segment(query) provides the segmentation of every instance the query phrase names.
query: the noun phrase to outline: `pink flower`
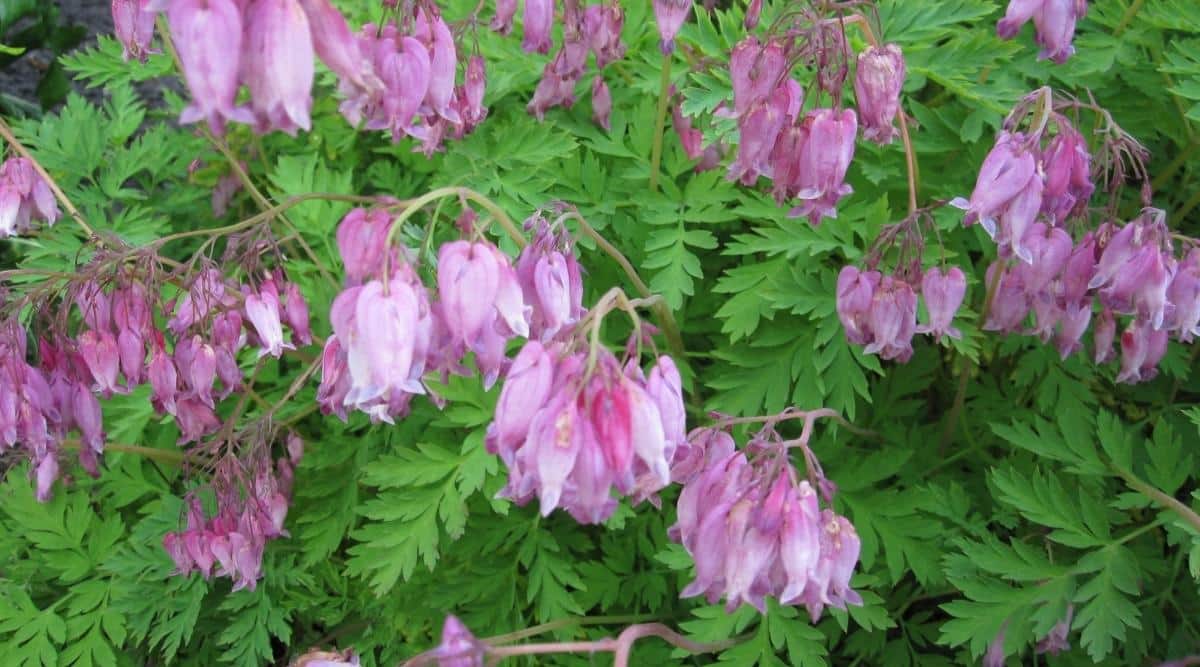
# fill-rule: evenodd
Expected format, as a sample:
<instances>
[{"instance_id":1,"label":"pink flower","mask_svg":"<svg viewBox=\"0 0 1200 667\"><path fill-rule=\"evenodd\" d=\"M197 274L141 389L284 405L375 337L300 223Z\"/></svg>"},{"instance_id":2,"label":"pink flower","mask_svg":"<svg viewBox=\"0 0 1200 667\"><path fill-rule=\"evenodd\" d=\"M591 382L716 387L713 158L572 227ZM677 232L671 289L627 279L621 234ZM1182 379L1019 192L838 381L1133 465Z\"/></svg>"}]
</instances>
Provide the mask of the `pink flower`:
<instances>
[{"instance_id":1,"label":"pink flower","mask_svg":"<svg viewBox=\"0 0 1200 667\"><path fill-rule=\"evenodd\" d=\"M880 144L890 144L897 133L892 123L899 109L899 100L905 77L905 64L900 48L894 44L888 44L883 47L868 46L858 57L854 87L865 138Z\"/></svg>"},{"instance_id":2,"label":"pink flower","mask_svg":"<svg viewBox=\"0 0 1200 667\"><path fill-rule=\"evenodd\" d=\"M317 55L346 85L356 87L369 94L381 88L382 84L374 73L370 58L361 51L360 44L340 11L327 0L299 0L306 14L311 31L313 47Z\"/></svg>"},{"instance_id":3,"label":"pink flower","mask_svg":"<svg viewBox=\"0 0 1200 667\"><path fill-rule=\"evenodd\" d=\"M442 631L441 644L433 651L439 667L482 667L484 660L484 645L476 639L466 626L453 615L448 615L445 620Z\"/></svg>"},{"instance_id":4,"label":"pink flower","mask_svg":"<svg viewBox=\"0 0 1200 667\"><path fill-rule=\"evenodd\" d=\"M312 343L312 336L310 328L308 305L297 284L288 281L285 285L283 309L283 319L291 330L291 337L294 344L299 345L308 345Z\"/></svg>"},{"instance_id":5,"label":"pink flower","mask_svg":"<svg viewBox=\"0 0 1200 667\"><path fill-rule=\"evenodd\" d=\"M95 383L95 388L106 397L124 391L116 384L119 371L119 351L116 339L107 331L87 330L80 334L78 344L80 353Z\"/></svg>"},{"instance_id":6,"label":"pink flower","mask_svg":"<svg viewBox=\"0 0 1200 667\"><path fill-rule=\"evenodd\" d=\"M584 10L583 25L583 33L587 36L590 47L596 57L597 68L602 69L610 63L623 58L626 46L620 41L624 18L623 10L619 2L602 4L590 5Z\"/></svg>"},{"instance_id":7,"label":"pink flower","mask_svg":"<svg viewBox=\"0 0 1200 667\"><path fill-rule=\"evenodd\" d=\"M293 135L297 129L309 130L311 124L309 115L312 103L311 89L314 75L314 49L308 18L297 0L251 0L246 10L245 41L241 75L251 93L258 131L278 129Z\"/></svg>"},{"instance_id":8,"label":"pink flower","mask_svg":"<svg viewBox=\"0 0 1200 667\"><path fill-rule=\"evenodd\" d=\"M430 78L424 101L433 112L450 123L461 123L462 119L452 105L455 91L455 72L458 60L454 38L449 28L441 17L437 15L431 23L432 39L430 49Z\"/></svg>"},{"instance_id":9,"label":"pink flower","mask_svg":"<svg viewBox=\"0 0 1200 667\"><path fill-rule=\"evenodd\" d=\"M593 79L591 87L592 91L593 121L607 131L611 130L610 117L612 106L612 101L610 92L608 87L601 75L597 74Z\"/></svg>"},{"instance_id":10,"label":"pink flower","mask_svg":"<svg viewBox=\"0 0 1200 667\"><path fill-rule=\"evenodd\" d=\"M30 228L30 223L35 219L45 220L48 225L54 225L60 214L55 198L46 181L35 169L32 162L25 158L15 157L4 161L0 168L0 238L28 232Z\"/></svg>"},{"instance_id":11,"label":"pink flower","mask_svg":"<svg viewBox=\"0 0 1200 667\"><path fill-rule=\"evenodd\" d=\"M520 350L508 372L495 409L495 416L487 431L487 451L500 455L510 465L516 450L526 439L534 416L549 399L554 378L555 364L553 356L537 340L530 340Z\"/></svg>"},{"instance_id":12,"label":"pink flower","mask_svg":"<svg viewBox=\"0 0 1200 667\"><path fill-rule=\"evenodd\" d=\"M468 61L464 84L459 90L460 104L462 119L468 129L475 127L485 119L488 113L487 108L483 106L483 102L486 86L485 60L480 55L472 55Z\"/></svg>"},{"instance_id":13,"label":"pink flower","mask_svg":"<svg viewBox=\"0 0 1200 667\"><path fill-rule=\"evenodd\" d=\"M875 293L883 276L877 271L860 272L855 266L847 265L840 271L837 282L836 310L848 341L853 344L864 345L872 343L873 337L869 316Z\"/></svg>"},{"instance_id":14,"label":"pink flower","mask_svg":"<svg viewBox=\"0 0 1200 667\"><path fill-rule=\"evenodd\" d=\"M961 198L955 198L950 204L967 212L964 218L964 225L969 226L978 220L982 223L990 235L995 235L999 216L1008 208L1011 202L1032 187L1040 187L1040 179L1036 177L1036 161L1033 153L1022 146L1024 135L1002 132L998 137L994 146L981 166L975 187L969 202ZM1040 190L1037 204L1030 219L1040 207Z\"/></svg>"},{"instance_id":15,"label":"pink flower","mask_svg":"<svg viewBox=\"0 0 1200 667\"><path fill-rule=\"evenodd\" d=\"M691 0L653 0L653 8L661 40L660 49L665 55L674 52L674 40L683 24L687 20L692 4Z\"/></svg>"},{"instance_id":16,"label":"pink flower","mask_svg":"<svg viewBox=\"0 0 1200 667\"><path fill-rule=\"evenodd\" d=\"M192 102L182 112L179 122L187 124L206 119L213 132L220 134L224 132L225 123L230 120L246 123L254 122L254 117L247 109L234 106L238 85L239 60L243 49L243 22L238 3L233 0L174 0L168 5L167 14L173 40L178 52L187 84L192 96Z\"/></svg>"},{"instance_id":17,"label":"pink flower","mask_svg":"<svg viewBox=\"0 0 1200 667\"><path fill-rule=\"evenodd\" d=\"M929 324L916 327L917 333L928 333L940 341L943 335L957 339L961 338L961 333L952 326L953 317L962 303L966 289L965 276L958 266L954 266L944 273L940 268L935 267L926 272L922 280L921 292L929 315Z\"/></svg>"},{"instance_id":18,"label":"pink flower","mask_svg":"<svg viewBox=\"0 0 1200 667\"><path fill-rule=\"evenodd\" d=\"M779 86L768 99L754 105L738 118L739 136L738 152L735 161L730 165L726 178L731 181L739 180L744 185L752 185L762 173L769 173L770 157L777 138L786 121L789 96L784 86Z\"/></svg>"},{"instance_id":19,"label":"pink flower","mask_svg":"<svg viewBox=\"0 0 1200 667\"><path fill-rule=\"evenodd\" d=\"M1116 336L1116 321L1111 311L1104 307L1100 312L1093 330L1094 352L1093 359L1096 364L1102 364L1114 358L1113 342Z\"/></svg>"},{"instance_id":20,"label":"pink flower","mask_svg":"<svg viewBox=\"0 0 1200 667\"><path fill-rule=\"evenodd\" d=\"M916 330L916 296L911 287L904 280L890 276L883 276L873 296L867 318L874 339L863 349L866 354L879 354L882 359L889 360L896 359L905 363L912 355L911 339Z\"/></svg>"},{"instance_id":21,"label":"pink flower","mask_svg":"<svg viewBox=\"0 0 1200 667\"><path fill-rule=\"evenodd\" d=\"M517 0L496 0L495 5L495 13L489 27L493 30L503 35L507 35L511 31L512 25L512 21L517 9Z\"/></svg>"},{"instance_id":22,"label":"pink flower","mask_svg":"<svg viewBox=\"0 0 1200 667\"><path fill-rule=\"evenodd\" d=\"M746 37L733 48L730 57L730 69L734 98L734 113L739 116L758 104L768 99L782 81L786 72L787 56L781 43L773 40L763 45L752 35Z\"/></svg>"},{"instance_id":23,"label":"pink flower","mask_svg":"<svg viewBox=\"0 0 1200 667\"><path fill-rule=\"evenodd\" d=\"M155 13L148 10L149 0L111 0L111 8L116 37L123 44L123 58L127 61L134 58L143 64L147 60L154 32Z\"/></svg>"},{"instance_id":24,"label":"pink flower","mask_svg":"<svg viewBox=\"0 0 1200 667\"><path fill-rule=\"evenodd\" d=\"M1157 376L1157 365L1167 351L1168 335L1165 330L1156 330L1149 322L1136 320L1122 333L1120 341L1121 353L1121 367L1116 377L1117 382L1132 384L1148 381Z\"/></svg>"},{"instance_id":25,"label":"pink flower","mask_svg":"<svg viewBox=\"0 0 1200 667\"><path fill-rule=\"evenodd\" d=\"M1200 248L1193 248L1179 264L1166 294L1166 299L1174 308L1164 325L1168 330L1175 331L1180 342L1187 343L1193 341L1193 336L1200 335Z\"/></svg>"},{"instance_id":26,"label":"pink flower","mask_svg":"<svg viewBox=\"0 0 1200 667\"><path fill-rule=\"evenodd\" d=\"M840 114L831 109L817 109L809 112L803 122L808 128L808 135L804 142L799 157L800 164L799 191L794 195L805 202L789 211L789 217L808 216L811 224L817 226L824 217L837 218L836 206L839 200L854 191L844 180L853 156L857 131L857 120L853 110L845 109Z\"/></svg>"},{"instance_id":27,"label":"pink flower","mask_svg":"<svg viewBox=\"0 0 1200 667\"><path fill-rule=\"evenodd\" d=\"M391 229L393 217L385 210L356 208L350 211L343 219L336 232L336 241L342 260L348 286L360 284L367 278L380 275L382 271L387 250L387 237ZM393 254L393 266L398 262Z\"/></svg>"},{"instance_id":28,"label":"pink flower","mask_svg":"<svg viewBox=\"0 0 1200 667\"><path fill-rule=\"evenodd\" d=\"M1075 51L1072 44L1077 20L1086 13L1086 0L1044 0L1040 9L1034 14L1033 19L1036 29L1036 40L1042 47L1038 59L1050 59L1059 64L1065 63Z\"/></svg>"},{"instance_id":29,"label":"pink flower","mask_svg":"<svg viewBox=\"0 0 1200 667\"><path fill-rule=\"evenodd\" d=\"M524 51L528 53L536 52L543 54L548 53L552 45L551 32L554 16L554 0L525 0L523 19L523 25L524 33L522 45Z\"/></svg>"},{"instance_id":30,"label":"pink flower","mask_svg":"<svg viewBox=\"0 0 1200 667\"><path fill-rule=\"evenodd\" d=\"M1061 225L1071 215L1085 213L1094 188L1091 178L1091 159L1085 139L1064 119L1060 118L1056 120L1060 131L1048 144L1042 155L1045 173L1045 186L1043 194L1042 213Z\"/></svg>"},{"instance_id":31,"label":"pink flower","mask_svg":"<svg viewBox=\"0 0 1200 667\"><path fill-rule=\"evenodd\" d=\"M267 280L261 286L258 293L250 293L245 296L244 306L247 318L254 327L261 344L259 356L269 355L277 358L281 356L284 349L296 349L293 345L283 342L282 323L280 317L280 307L277 289L273 280Z\"/></svg>"}]
</instances>

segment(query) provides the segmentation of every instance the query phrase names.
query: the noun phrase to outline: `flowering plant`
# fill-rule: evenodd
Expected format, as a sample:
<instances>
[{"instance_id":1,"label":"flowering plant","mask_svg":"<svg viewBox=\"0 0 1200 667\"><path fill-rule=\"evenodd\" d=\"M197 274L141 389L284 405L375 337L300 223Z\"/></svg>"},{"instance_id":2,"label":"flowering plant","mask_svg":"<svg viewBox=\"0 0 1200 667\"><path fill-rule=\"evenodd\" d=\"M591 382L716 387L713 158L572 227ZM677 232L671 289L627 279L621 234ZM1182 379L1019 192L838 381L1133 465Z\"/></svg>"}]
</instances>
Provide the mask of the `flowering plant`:
<instances>
[{"instance_id":1,"label":"flowering plant","mask_svg":"<svg viewBox=\"0 0 1200 667\"><path fill-rule=\"evenodd\" d=\"M73 95L54 114L0 120L0 437L0 639L9 665L484 665L525 656L567 666L604 652L617 664L1200 664L1200 410L1194 338L1200 335L1200 253L1193 187L1200 9L1170 0L1026 0L737 2L528 0L112 0L115 34L60 64L104 102ZM153 79L172 82L152 101L135 84Z\"/></svg>"}]
</instances>

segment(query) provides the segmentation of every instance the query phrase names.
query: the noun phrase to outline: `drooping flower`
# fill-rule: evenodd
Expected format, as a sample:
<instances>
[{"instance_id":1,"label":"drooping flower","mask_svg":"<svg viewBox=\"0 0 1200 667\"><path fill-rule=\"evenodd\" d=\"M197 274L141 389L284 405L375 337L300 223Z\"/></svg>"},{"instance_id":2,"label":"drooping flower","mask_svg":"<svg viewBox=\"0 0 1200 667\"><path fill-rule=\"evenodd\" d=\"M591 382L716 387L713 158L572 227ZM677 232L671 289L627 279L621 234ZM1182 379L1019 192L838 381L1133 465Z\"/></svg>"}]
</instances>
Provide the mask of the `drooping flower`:
<instances>
[{"instance_id":1,"label":"drooping flower","mask_svg":"<svg viewBox=\"0 0 1200 667\"><path fill-rule=\"evenodd\" d=\"M603 78L598 73L593 80L591 88L592 93L593 121L598 125L607 131L611 130L610 117L612 106L612 101L611 94L607 85Z\"/></svg>"},{"instance_id":2,"label":"drooping flower","mask_svg":"<svg viewBox=\"0 0 1200 667\"><path fill-rule=\"evenodd\" d=\"M382 85L375 73L370 58L360 49L360 43L350 28L341 12L328 0L299 0L306 14L311 31L313 47L317 55L339 78L347 87L356 86L365 94L371 94L379 90Z\"/></svg>"},{"instance_id":3,"label":"drooping flower","mask_svg":"<svg viewBox=\"0 0 1200 667\"><path fill-rule=\"evenodd\" d=\"M848 341L857 345L865 345L872 342L873 336L869 316L875 293L883 276L877 271L860 272L854 265L847 265L840 271L837 282L836 309Z\"/></svg>"},{"instance_id":4,"label":"drooping flower","mask_svg":"<svg viewBox=\"0 0 1200 667\"><path fill-rule=\"evenodd\" d=\"M692 4L692 0L653 0L653 8L660 36L660 49L665 55L674 52L674 40L683 24L687 20Z\"/></svg>"},{"instance_id":5,"label":"drooping flower","mask_svg":"<svg viewBox=\"0 0 1200 667\"><path fill-rule=\"evenodd\" d=\"M1065 118L1056 118L1059 132L1048 144L1041 157L1045 173L1045 187L1043 192L1042 213L1060 225L1071 215L1085 213L1094 189L1091 179L1091 159L1085 139Z\"/></svg>"},{"instance_id":6,"label":"drooping flower","mask_svg":"<svg viewBox=\"0 0 1200 667\"><path fill-rule=\"evenodd\" d=\"M739 42L733 49L730 56L730 69L734 98L734 113L739 116L758 104L768 99L783 79L787 65L787 56L783 44L774 40L762 45L752 34Z\"/></svg>"},{"instance_id":7,"label":"drooping flower","mask_svg":"<svg viewBox=\"0 0 1200 667\"><path fill-rule=\"evenodd\" d=\"M625 52L625 47L621 40L621 35L624 19L623 10L619 1L588 6L584 11L583 22L583 32L587 36L591 50L595 54L597 67L601 69L623 57Z\"/></svg>"},{"instance_id":8,"label":"drooping flower","mask_svg":"<svg viewBox=\"0 0 1200 667\"><path fill-rule=\"evenodd\" d=\"M245 50L241 62L241 75L251 93L251 105L255 115L257 129L261 132L278 129L293 135L297 129L309 130L312 92L314 47L308 18L297 0L250 0L245 13Z\"/></svg>"},{"instance_id":9,"label":"drooping flower","mask_svg":"<svg viewBox=\"0 0 1200 667\"><path fill-rule=\"evenodd\" d=\"M897 133L893 125L894 119L899 110L899 99L905 76L905 63L900 47L894 44L888 44L882 47L869 46L859 54L854 85L859 115L863 128L863 137L880 144L890 144Z\"/></svg>"},{"instance_id":10,"label":"drooping flower","mask_svg":"<svg viewBox=\"0 0 1200 667\"><path fill-rule=\"evenodd\" d=\"M524 6L523 25L524 32L522 46L523 50L528 53L548 53L552 45L551 33L554 15L554 0L525 0Z\"/></svg>"},{"instance_id":11,"label":"drooping flower","mask_svg":"<svg viewBox=\"0 0 1200 667\"><path fill-rule=\"evenodd\" d=\"M1036 181L1036 160L1032 152L1023 148L1024 136L1003 131L998 137L994 146L981 166L974 190L969 201L956 197L950 204L967 212L964 218L964 225L969 226L978 221L994 236L996 232L1000 216L1017 197L1033 186L1030 181ZM1041 204L1038 196L1038 206L1034 210L1034 216Z\"/></svg>"},{"instance_id":12,"label":"drooping flower","mask_svg":"<svg viewBox=\"0 0 1200 667\"><path fill-rule=\"evenodd\" d=\"M1120 339L1121 357L1121 366L1115 381L1133 384L1148 381L1157 376L1157 365L1167 351L1168 335L1165 330L1155 329L1150 322L1135 319L1122 334Z\"/></svg>"},{"instance_id":13,"label":"drooping flower","mask_svg":"<svg viewBox=\"0 0 1200 667\"><path fill-rule=\"evenodd\" d=\"M997 35L1004 39L1010 39L1016 35L1024 24L1032 18L1036 28L1036 40L1042 48L1038 59L1050 59L1060 64L1065 62L1075 52L1072 44L1076 23L1087 12L1087 0L1010 0L1005 16L997 25Z\"/></svg>"},{"instance_id":14,"label":"drooping flower","mask_svg":"<svg viewBox=\"0 0 1200 667\"><path fill-rule=\"evenodd\" d=\"M817 109L809 112L804 121L809 130L799 157L800 167L799 189L795 196L804 201L788 213L790 217L808 216L810 222L816 227L824 217L836 218L838 201L854 191L844 180L853 155L857 128L857 118L853 109L844 109L839 113L831 109Z\"/></svg>"},{"instance_id":15,"label":"drooping flower","mask_svg":"<svg viewBox=\"0 0 1200 667\"><path fill-rule=\"evenodd\" d=\"M243 19L238 3L233 0L174 0L168 5L167 15L173 41L178 51L185 79L193 100L182 112L180 122L186 124L206 120L214 133L223 134L226 121L253 123L255 118L248 109L235 106L240 60L243 49Z\"/></svg>"},{"instance_id":16,"label":"drooping flower","mask_svg":"<svg viewBox=\"0 0 1200 667\"><path fill-rule=\"evenodd\" d=\"M961 333L952 325L953 317L962 303L966 288L965 276L959 267L955 266L944 272L939 268L935 267L926 272L922 279L921 294L924 299L929 317L929 324L917 326L917 333L929 334L940 340L943 335L956 339L961 338Z\"/></svg>"},{"instance_id":17,"label":"drooping flower","mask_svg":"<svg viewBox=\"0 0 1200 667\"><path fill-rule=\"evenodd\" d=\"M911 286L901 278L890 276L883 276L873 295L871 305L867 317L873 340L864 348L864 352L870 354L878 353L885 360L895 359L905 363L913 353L911 340L916 330L916 314L917 298Z\"/></svg>"},{"instance_id":18,"label":"drooping flower","mask_svg":"<svg viewBox=\"0 0 1200 667\"><path fill-rule=\"evenodd\" d=\"M43 220L49 225L54 225L60 214L55 198L46 181L36 170L30 160L22 157L14 157L4 161L0 168L0 238L11 236L28 232L34 220Z\"/></svg>"},{"instance_id":19,"label":"drooping flower","mask_svg":"<svg viewBox=\"0 0 1200 667\"><path fill-rule=\"evenodd\" d=\"M134 59L143 63L147 61L154 32L155 13L148 8L149 0L111 0L111 9L115 34L123 48L123 58L127 61Z\"/></svg>"}]
</instances>

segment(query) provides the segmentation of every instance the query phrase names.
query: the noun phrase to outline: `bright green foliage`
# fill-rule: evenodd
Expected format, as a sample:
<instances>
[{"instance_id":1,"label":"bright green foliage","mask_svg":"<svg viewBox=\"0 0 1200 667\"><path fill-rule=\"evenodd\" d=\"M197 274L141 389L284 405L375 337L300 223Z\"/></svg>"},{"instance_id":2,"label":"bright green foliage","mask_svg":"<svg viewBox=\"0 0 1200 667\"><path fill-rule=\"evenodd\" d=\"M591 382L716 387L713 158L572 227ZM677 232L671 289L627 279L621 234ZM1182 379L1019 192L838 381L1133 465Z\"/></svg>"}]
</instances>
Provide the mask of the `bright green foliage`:
<instances>
[{"instance_id":1,"label":"bright green foliage","mask_svg":"<svg viewBox=\"0 0 1200 667\"><path fill-rule=\"evenodd\" d=\"M691 426L708 423L710 411L741 415L774 413L788 406L832 408L879 439L858 438L831 423L818 426L813 449L839 490L835 506L854 523L863 542L855 583L866 604L810 621L804 608L770 605L767 615L677 596L694 574L687 552L667 539L678 488L662 493L662 509L624 504L604 526L580 526L560 511L547 517L495 497L506 481L504 466L483 445L499 389L484 390L478 378L453 378L439 392L449 403L440 410L421 397L394 427L352 413L347 424L315 412L315 380L308 381L274 416L306 441L284 539L270 541L257 590L231 592L228 580L177 577L160 541L184 522L183 495L204 484L204 472L112 450L97 481L74 468L48 504L35 502L26 465L12 466L0 487L0 658L4 665L282 665L313 647L354 648L367 666L392 665L435 644L445 614L456 614L481 637L582 615L657 619L702 642L738 641L717 655L692 657L650 638L637 645L634 664L933 666L976 663L1001 632L1009 664L1031 664L1034 645L1073 608L1069 652L1047 664L1141 665L1200 652L1200 534L1163 500L1200 509L1200 384L1195 350L1173 342L1156 380L1135 387L1113 384L1114 370L1080 354L1062 361L1051 345L981 331L985 270L996 248L978 227L963 230L957 211L940 209L923 260L963 265L970 288L957 322L965 337L944 348L922 339L908 365L880 361L846 342L835 311L835 278L843 264L859 262L883 226L908 214L902 147L859 144L849 178L855 192L819 228L788 215L765 191L727 182L722 169L695 173L668 121L658 191L648 189L661 61L649 2L625 3L627 58L604 71L613 96L612 132L593 126L584 83L575 109L551 111L540 125L524 111L547 57L522 54L518 34L503 38L482 28L469 37L487 61L489 119L432 159L344 123L328 72L319 73L311 133L259 136L232 126L227 142L272 200L312 192L417 196L436 187L461 184L492 197L517 221L557 200L569 202L626 256L679 320L688 356L682 360ZM1077 55L1061 66L1038 60L1029 27L1013 42L994 37L1003 4L994 0L881 0L877 13L883 39L902 45L909 69L903 106L912 119L921 206L967 193L1005 113L1020 97L1041 84L1097 101L1151 150L1156 204L1168 211L1171 230L1196 237L1200 178L1200 5L1189 0L1094 0L1076 38ZM261 210L244 191L220 220L210 213L210 191L229 166L205 137L173 124L184 102L171 92L150 104L133 84L174 72L167 55L137 66L122 62L117 41L102 37L96 47L61 59L77 80L106 92L99 107L74 94L55 113L14 123L15 129L98 232L139 246L173 232L232 224ZM309 299L315 334L329 336L329 304L342 285L334 231L349 204L313 200L290 210L275 230L301 237L316 255L288 256L286 270ZM732 98L727 67L689 69L677 54L670 77L706 138L736 145L735 123L711 113ZM177 452L175 424L154 414L144 390L104 402L108 442ZM68 272L92 251L69 219L0 250L3 266ZM698 10L679 38L694 63L721 63L744 34L740 0L730 9ZM282 398L317 349L261 362L253 390L268 406ZM618 266L581 236L587 304L615 284L633 291ZM610 636L624 624L558 626L549 636L564 640ZM342 2L354 23L377 19L378 3ZM607 657L552 656L536 664L602 665ZM466 17L475 1L440 2L452 21ZM411 246L422 243L427 215L403 230ZM200 245L194 238L167 247L181 261ZM1140 205L1131 197L1113 204L1124 220ZM788 3L767 1L764 26ZM444 222L433 240L453 237Z\"/></svg>"}]
</instances>

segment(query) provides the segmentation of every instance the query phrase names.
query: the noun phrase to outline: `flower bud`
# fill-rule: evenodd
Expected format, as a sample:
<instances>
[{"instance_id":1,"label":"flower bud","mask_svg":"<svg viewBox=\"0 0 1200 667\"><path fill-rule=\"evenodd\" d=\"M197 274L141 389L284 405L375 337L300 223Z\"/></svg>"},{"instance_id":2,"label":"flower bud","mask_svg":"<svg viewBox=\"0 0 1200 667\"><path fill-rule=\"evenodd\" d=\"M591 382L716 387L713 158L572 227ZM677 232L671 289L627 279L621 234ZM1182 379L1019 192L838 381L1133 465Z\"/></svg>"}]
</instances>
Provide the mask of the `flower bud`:
<instances>
[{"instance_id":1,"label":"flower bud","mask_svg":"<svg viewBox=\"0 0 1200 667\"><path fill-rule=\"evenodd\" d=\"M905 76L905 64L900 48L894 44L888 44L882 47L868 46L858 57L856 75L854 85L859 114L864 129L863 137L880 144L890 144L897 134L893 121L899 109L899 99Z\"/></svg>"}]
</instances>

